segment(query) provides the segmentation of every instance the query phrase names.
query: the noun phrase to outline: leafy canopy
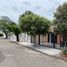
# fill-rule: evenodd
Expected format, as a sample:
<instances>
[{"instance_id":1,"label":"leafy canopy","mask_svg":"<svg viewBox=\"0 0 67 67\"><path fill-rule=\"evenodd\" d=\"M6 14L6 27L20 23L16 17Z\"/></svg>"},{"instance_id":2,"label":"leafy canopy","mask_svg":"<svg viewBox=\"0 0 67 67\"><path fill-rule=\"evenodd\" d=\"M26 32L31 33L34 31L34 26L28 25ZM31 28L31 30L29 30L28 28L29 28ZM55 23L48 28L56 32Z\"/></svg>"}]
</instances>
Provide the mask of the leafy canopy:
<instances>
[{"instance_id":1,"label":"leafy canopy","mask_svg":"<svg viewBox=\"0 0 67 67\"><path fill-rule=\"evenodd\" d=\"M16 23L13 22L8 25L8 29L11 33L12 32L16 35L20 34L21 32L20 28L19 27Z\"/></svg>"},{"instance_id":2,"label":"leafy canopy","mask_svg":"<svg viewBox=\"0 0 67 67\"><path fill-rule=\"evenodd\" d=\"M27 32L29 34L42 34L47 33L50 26L50 21L48 19L38 16L40 15L33 14L33 13L28 11L27 13L27 11L19 17L19 24L23 32ZM29 12L29 13L28 14L28 12Z\"/></svg>"},{"instance_id":3,"label":"leafy canopy","mask_svg":"<svg viewBox=\"0 0 67 67\"><path fill-rule=\"evenodd\" d=\"M63 35L65 40L67 40L67 3L63 3L65 4L59 6L57 9L57 10L54 15L55 19L55 24L57 28L56 29Z\"/></svg>"}]
</instances>

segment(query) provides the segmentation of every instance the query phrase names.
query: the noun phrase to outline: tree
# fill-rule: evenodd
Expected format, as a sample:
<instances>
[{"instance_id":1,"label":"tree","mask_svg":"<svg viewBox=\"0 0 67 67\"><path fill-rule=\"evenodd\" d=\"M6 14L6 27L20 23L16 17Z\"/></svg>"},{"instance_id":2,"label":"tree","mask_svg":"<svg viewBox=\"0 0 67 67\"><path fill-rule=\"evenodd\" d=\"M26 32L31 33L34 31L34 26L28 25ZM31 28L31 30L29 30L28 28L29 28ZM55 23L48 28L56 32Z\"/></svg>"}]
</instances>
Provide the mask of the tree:
<instances>
[{"instance_id":1,"label":"tree","mask_svg":"<svg viewBox=\"0 0 67 67\"><path fill-rule=\"evenodd\" d=\"M21 32L20 28L19 27L16 23L13 22L9 24L7 28L10 32L14 32L13 33L16 37L16 41L19 41L19 35Z\"/></svg>"},{"instance_id":2,"label":"tree","mask_svg":"<svg viewBox=\"0 0 67 67\"><path fill-rule=\"evenodd\" d=\"M9 23L13 22L8 18L9 17L3 16L1 17L0 18L0 30L1 30L5 33L6 37L6 40L8 38L8 34L9 32L7 28L8 24L9 26Z\"/></svg>"},{"instance_id":3,"label":"tree","mask_svg":"<svg viewBox=\"0 0 67 67\"><path fill-rule=\"evenodd\" d=\"M65 43L66 46L67 44L67 3L63 3L65 4L59 6L57 9L57 10L54 15L55 19L55 23L59 32L63 35Z\"/></svg>"},{"instance_id":4,"label":"tree","mask_svg":"<svg viewBox=\"0 0 67 67\"><path fill-rule=\"evenodd\" d=\"M39 16L39 15L37 15L29 11L27 12L27 11L19 17L19 24L23 32L27 32L28 34L30 34L34 36L34 39L35 39L35 37L37 35L39 36L39 43L38 44L40 45L40 35L43 34L47 33L49 31L49 27L50 27L50 21L48 19ZM29 12L29 13L28 13Z\"/></svg>"}]
</instances>

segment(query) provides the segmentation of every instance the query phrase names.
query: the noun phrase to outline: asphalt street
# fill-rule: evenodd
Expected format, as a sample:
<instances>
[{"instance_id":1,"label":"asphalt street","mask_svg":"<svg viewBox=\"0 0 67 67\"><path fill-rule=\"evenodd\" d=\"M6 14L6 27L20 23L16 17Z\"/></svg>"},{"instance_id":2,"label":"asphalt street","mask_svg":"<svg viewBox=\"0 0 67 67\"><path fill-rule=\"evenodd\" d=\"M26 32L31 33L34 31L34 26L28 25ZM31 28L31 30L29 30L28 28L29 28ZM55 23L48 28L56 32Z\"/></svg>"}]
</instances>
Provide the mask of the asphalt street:
<instances>
[{"instance_id":1,"label":"asphalt street","mask_svg":"<svg viewBox=\"0 0 67 67\"><path fill-rule=\"evenodd\" d=\"M65 62L59 59L53 58L44 54L37 52L33 50L27 48L20 45L18 45L14 43L12 43L8 40L4 39L0 39L0 67L67 67L67 62Z\"/></svg>"}]
</instances>

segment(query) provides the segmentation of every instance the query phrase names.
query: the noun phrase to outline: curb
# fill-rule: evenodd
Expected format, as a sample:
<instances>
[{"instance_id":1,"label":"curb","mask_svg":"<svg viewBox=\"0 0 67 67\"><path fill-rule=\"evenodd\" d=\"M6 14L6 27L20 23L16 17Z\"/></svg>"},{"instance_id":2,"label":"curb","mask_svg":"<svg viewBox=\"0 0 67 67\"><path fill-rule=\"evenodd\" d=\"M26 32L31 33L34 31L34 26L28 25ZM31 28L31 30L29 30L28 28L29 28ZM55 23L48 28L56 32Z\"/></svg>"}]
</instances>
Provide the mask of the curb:
<instances>
[{"instance_id":1,"label":"curb","mask_svg":"<svg viewBox=\"0 0 67 67\"><path fill-rule=\"evenodd\" d=\"M41 53L47 56L54 58L59 59L65 62L67 62L67 60L63 58L55 56L49 55L43 52L38 50L33 47L26 46L22 45L17 42L9 41L12 43L16 43L14 44L21 45L22 46L30 49Z\"/></svg>"}]
</instances>

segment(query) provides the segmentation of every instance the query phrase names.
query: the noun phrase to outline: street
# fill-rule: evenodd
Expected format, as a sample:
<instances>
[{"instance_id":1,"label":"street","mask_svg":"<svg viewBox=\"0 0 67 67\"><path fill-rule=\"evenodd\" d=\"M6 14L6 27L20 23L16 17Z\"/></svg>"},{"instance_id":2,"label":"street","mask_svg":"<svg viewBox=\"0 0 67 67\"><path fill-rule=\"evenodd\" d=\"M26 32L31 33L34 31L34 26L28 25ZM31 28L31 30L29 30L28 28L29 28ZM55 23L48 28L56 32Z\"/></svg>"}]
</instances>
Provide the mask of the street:
<instances>
[{"instance_id":1,"label":"street","mask_svg":"<svg viewBox=\"0 0 67 67\"><path fill-rule=\"evenodd\" d=\"M27 48L20 45L18 45L14 43L12 43L8 40L4 39L0 39L0 67L67 67L67 62L65 62L59 59L53 58L41 53L35 51Z\"/></svg>"}]
</instances>

